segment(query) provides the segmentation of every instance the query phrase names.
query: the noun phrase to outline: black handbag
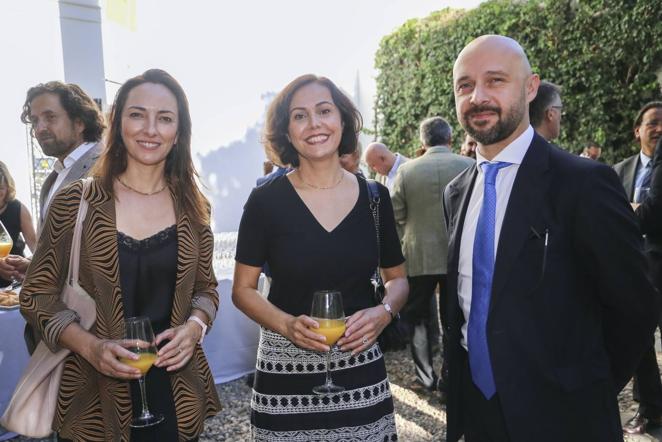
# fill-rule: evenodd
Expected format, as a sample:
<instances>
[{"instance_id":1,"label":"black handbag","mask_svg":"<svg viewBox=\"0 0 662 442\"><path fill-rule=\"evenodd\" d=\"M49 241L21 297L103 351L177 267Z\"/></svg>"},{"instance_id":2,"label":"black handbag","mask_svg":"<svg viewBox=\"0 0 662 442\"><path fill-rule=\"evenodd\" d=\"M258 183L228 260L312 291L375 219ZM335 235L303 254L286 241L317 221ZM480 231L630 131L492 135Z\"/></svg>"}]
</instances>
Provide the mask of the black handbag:
<instances>
[{"instance_id":1,"label":"black handbag","mask_svg":"<svg viewBox=\"0 0 662 442\"><path fill-rule=\"evenodd\" d=\"M374 287L374 292L373 299L376 306L382 304L385 294L385 287L380 272L379 263L381 260L381 241L379 215L379 209L380 199L378 186L375 180L365 179L368 192L370 209L374 221L377 243L378 261L378 265L371 280ZM409 331L407 326L404 321L400 320L399 312L384 329L377 339L382 352L398 351L406 348L409 342Z\"/></svg>"}]
</instances>

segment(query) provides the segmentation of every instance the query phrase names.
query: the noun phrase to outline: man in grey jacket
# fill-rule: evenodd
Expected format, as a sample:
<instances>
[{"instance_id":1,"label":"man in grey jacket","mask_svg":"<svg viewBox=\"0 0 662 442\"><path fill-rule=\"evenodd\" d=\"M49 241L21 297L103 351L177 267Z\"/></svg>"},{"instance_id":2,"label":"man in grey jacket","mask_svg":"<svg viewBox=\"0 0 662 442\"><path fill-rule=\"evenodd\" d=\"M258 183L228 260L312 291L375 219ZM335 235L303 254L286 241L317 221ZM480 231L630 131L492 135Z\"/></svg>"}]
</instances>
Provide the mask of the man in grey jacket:
<instances>
[{"instance_id":1,"label":"man in grey jacket","mask_svg":"<svg viewBox=\"0 0 662 442\"><path fill-rule=\"evenodd\" d=\"M442 198L445 187L455 176L474 163L472 159L451 153L449 147L451 139L451 128L442 117L433 117L421 122L420 137L425 152L422 156L402 164L395 179L392 198L396 222L402 235L402 246L406 261L410 291L409 299L402 312L404 319L413 327L410 345L415 367L417 384L430 390L444 390L443 382L445 374L442 368L441 383L432 366L432 340L431 332L436 319L431 314L435 288L439 285L439 311L442 324L445 324L445 284L448 237L443 219Z\"/></svg>"},{"instance_id":2,"label":"man in grey jacket","mask_svg":"<svg viewBox=\"0 0 662 442\"><path fill-rule=\"evenodd\" d=\"M53 81L35 86L28 90L21 116L21 121L30 126L32 136L36 138L44 154L56 158L52 171L42 185L39 202L39 218L38 232L40 232L52 198L58 190L70 183L86 176L101 153L103 148L100 142L105 126L102 114L96 103L78 85ZM11 255L0 261L0 276L6 279L10 277L22 279L30 263L30 259ZM26 340L29 350L32 354L34 341L31 329L26 328Z\"/></svg>"}]
</instances>

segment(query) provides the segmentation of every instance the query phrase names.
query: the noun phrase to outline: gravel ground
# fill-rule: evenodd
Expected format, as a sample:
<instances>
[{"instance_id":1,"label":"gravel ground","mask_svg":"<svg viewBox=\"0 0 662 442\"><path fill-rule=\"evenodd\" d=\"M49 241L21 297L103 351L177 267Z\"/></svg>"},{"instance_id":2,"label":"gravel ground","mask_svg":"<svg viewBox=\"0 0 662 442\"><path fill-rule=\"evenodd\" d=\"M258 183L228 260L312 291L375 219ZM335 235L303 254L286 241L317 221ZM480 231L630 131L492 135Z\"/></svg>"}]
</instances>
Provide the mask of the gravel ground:
<instances>
[{"instance_id":1,"label":"gravel ground","mask_svg":"<svg viewBox=\"0 0 662 442\"><path fill-rule=\"evenodd\" d=\"M408 350L386 354L387 368L395 401L396 421L400 440L406 442L423 442L444 440L445 436L446 418L444 408L437 393L433 394L415 392L407 388L414 381L413 366ZM250 409L249 404L250 390L244 377L234 381L216 386L224 409L215 417L208 420L200 439L201 442L221 441L234 442L249 441L249 423ZM636 412L636 404L632 399L631 383L623 391L619 396L619 404L623 421L628 419ZM662 441L662 429L655 429L644 435L625 437L626 442L649 442ZM14 441L44 442L50 439L34 439L19 437ZM658 353L658 362L662 364L662 353ZM434 367L440 367L438 357Z\"/></svg>"}]
</instances>

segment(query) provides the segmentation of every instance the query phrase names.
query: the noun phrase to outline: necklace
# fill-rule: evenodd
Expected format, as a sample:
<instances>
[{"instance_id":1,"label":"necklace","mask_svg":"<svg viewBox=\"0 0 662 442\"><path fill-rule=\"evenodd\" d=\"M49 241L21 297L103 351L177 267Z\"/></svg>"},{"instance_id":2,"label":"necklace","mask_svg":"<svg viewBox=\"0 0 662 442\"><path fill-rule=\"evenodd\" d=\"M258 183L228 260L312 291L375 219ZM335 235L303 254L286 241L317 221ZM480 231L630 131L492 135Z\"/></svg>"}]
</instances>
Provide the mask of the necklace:
<instances>
[{"instance_id":1,"label":"necklace","mask_svg":"<svg viewBox=\"0 0 662 442\"><path fill-rule=\"evenodd\" d=\"M125 183L118 177L117 180L126 188L134 192L144 196L149 196L157 194L161 192L169 186L166 184L161 188L152 192L143 192L136 189L132 187Z\"/></svg>"},{"instance_id":2,"label":"necklace","mask_svg":"<svg viewBox=\"0 0 662 442\"><path fill-rule=\"evenodd\" d=\"M340 178L336 183L329 186L318 186L311 184L304 180L298 169L297 168L297 173L299 178L303 183L312 188L319 190L326 190L331 189L336 187L343 181L345 173L341 173L341 177Z\"/></svg>"}]
</instances>

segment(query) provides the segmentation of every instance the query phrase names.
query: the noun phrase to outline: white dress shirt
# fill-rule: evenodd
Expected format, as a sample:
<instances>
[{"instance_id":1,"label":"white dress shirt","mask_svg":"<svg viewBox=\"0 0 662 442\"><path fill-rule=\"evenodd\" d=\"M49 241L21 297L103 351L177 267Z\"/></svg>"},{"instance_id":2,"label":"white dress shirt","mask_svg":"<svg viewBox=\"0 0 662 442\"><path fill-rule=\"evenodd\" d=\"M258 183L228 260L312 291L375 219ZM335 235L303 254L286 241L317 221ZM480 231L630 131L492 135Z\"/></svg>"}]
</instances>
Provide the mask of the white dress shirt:
<instances>
[{"instance_id":1,"label":"white dress shirt","mask_svg":"<svg viewBox=\"0 0 662 442\"><path fill-rule=\"evenodd\" d=\"M59 159L54 162L52 169L58 173L58 177L50 188L48 196L44 202L43 213L46 214L46 209L49 205L51 200L63 182L75 163L94 146L98 143L95 142L87 142L80 145L76 148L61 162Z\"/></svg>"},{"instance_id":2,"label":"white dress shirt","mask_svg":"<svg viewBox=\"0 0 662 442\"><path fill-rule=\"evenodd\" d=\"M458 268L458 293L459 303L464 315L465 321L461 330L463 335L461 345L467 350L467 330L472 297L472 283L473 249L477 223L483 201L484 183L484 175L480 164L487 161L476 149L476 166L478 172L468 206L461 237ZM500 152L491 162L507 162L512 164L499 170L495 181L496 195L496 207L494 244L495 260L502 225L515 178L521 163L531 143L534 133L530 125L522 134Z\"/></svg>"},{"instance_id":3,"label":"white dress shirt","mask_svg":"<svg viewBox=\"0 0 662 442\"><path fill-rule=\"evenodd\" d=\"M395 157L396 157L395 161L388 174L385 181L387 189L388 188L391 192L393 187L395 178L399 167L400 166L402 161L401 162L402 157L399 153L395 153Z\"/></svg>"}]
</instances>

